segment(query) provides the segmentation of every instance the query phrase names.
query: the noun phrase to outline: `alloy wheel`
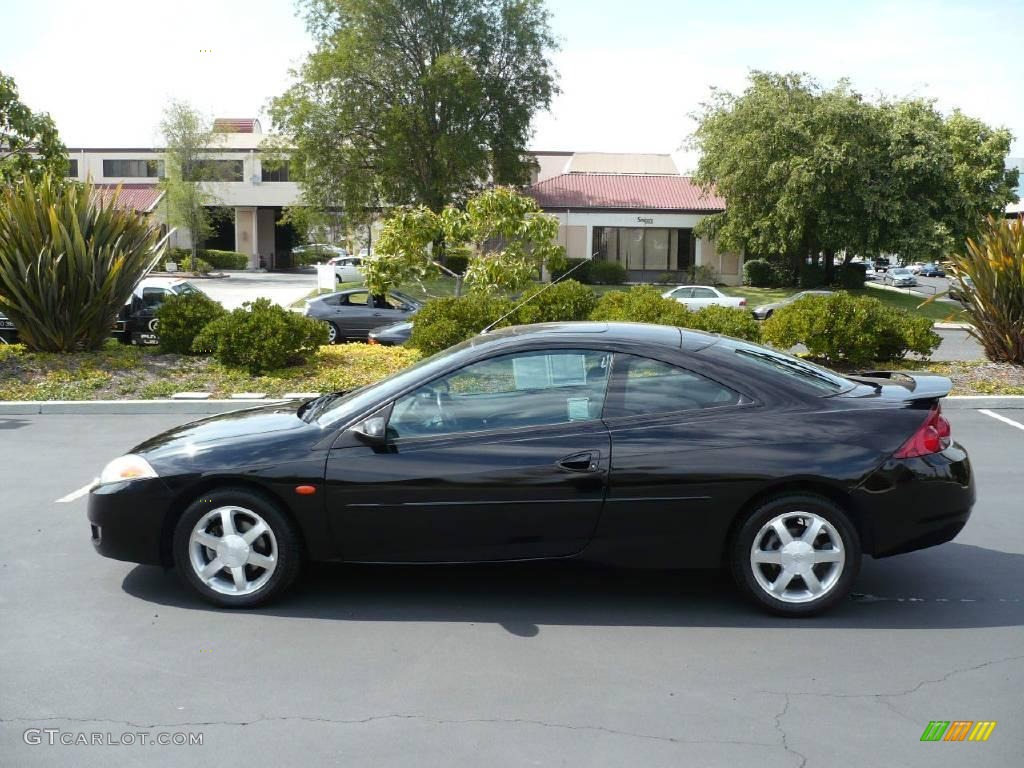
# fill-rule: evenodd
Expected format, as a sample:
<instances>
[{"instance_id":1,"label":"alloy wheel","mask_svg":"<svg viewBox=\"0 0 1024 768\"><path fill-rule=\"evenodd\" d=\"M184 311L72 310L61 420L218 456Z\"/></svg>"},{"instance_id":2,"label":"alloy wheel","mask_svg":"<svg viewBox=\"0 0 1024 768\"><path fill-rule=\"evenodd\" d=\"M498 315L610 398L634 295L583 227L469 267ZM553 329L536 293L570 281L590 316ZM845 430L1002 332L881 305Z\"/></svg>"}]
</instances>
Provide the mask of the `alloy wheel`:
<instances>
[{"instance_id":1,"label":"alloy wheel","mask_svg":"<svg viewBox=\"0 0 1024 768\"><path fill-rule=\"evenodd\" d=\"M754 538L749 555L751 568L756 583L769 596L785 603L796 604L818 600L833 590L841 578L846 562L846 555L840 535L835 526L823 517L807 511L789 511L772 518L761 527Z\"/></svg>"},{"instance_id":2,"label":"alloy wheel","mask_svg":"<svg viewBox=\"0 0 1024 768\"><path fill-rule=\"evenodd\" d=\"M278 565L278 547L276 537L267 522L257 512L238 506L223 506L212 510L202 516L193 528L189 537L189 561L197 577L210 589L225 595L250 595L263 588L273 575Z\"/></svg>"}]
</instances>

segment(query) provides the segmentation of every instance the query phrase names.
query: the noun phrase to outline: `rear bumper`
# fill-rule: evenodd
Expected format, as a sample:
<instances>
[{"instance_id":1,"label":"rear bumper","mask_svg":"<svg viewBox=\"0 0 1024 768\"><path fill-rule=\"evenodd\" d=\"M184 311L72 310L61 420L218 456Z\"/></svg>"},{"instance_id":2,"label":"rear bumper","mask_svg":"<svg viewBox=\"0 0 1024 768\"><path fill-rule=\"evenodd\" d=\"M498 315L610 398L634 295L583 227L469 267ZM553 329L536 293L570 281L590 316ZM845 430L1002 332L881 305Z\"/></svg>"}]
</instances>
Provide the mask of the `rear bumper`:
<instances>
[{"instance_id":1,"label":"rear bumper","mask_svg":"<svg viewBox=\"0 0 1024 768\"><path fill-rule=\"evenodd\" d=\"M160 565L165 564L162 554L162 541L166 516L172 500L172 494L161 479L155 478L93 487L88 500L88 516L94 548L101 555L114 559L139 563Z\"/></svg>"},{"instance_id":2,"label":"rear bumper","mask_svg":"<svg viewBox=\"0 0 1024 768\"><path fill-rule=\"evenodd\" d=\"M976 497L973 473L966 451L959 445L953 444L943 452L913 459L891 459L864 481L855 491L856 501L862 512L862 529L864 552L877 557L884 557L937 545L951 540L962 530L970 516Z\"/></svg>"}]
</instances>

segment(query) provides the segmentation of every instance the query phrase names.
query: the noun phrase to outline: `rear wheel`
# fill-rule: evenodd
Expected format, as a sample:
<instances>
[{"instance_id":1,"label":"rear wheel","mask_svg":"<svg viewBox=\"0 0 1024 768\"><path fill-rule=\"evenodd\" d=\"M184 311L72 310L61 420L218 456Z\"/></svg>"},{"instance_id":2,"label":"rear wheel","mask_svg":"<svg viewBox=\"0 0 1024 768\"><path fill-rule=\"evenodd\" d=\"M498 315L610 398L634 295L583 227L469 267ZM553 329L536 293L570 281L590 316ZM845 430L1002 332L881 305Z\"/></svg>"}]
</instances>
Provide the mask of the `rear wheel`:
<instances>
[{"instance_id":1,"label":"rear wheel","mask_svg":"<svg viewBox=\"0 0 1024 768\"><path fill-rule=\"evenodd\" d=\"M750 514L737 533L733 543L731 561L733 575L740 589L753 601L770 612L784 616L808 616L824 611L848 595L859 570L861 550L858 534L846 514L828 499L812 494L783 495L767 501Z\"/></svg>"},{"instance_id":2,"label":"rear wheel","mask_svg":"<svg viewBox=\"0 0 1024 768\"><path fill-rule=\"evenodd\" d=\"M205 600L221 607L246 608L262 604L278 596L289 587L297 575L301 558L298 534L291 520L260 494L244 488L225 488L208 492L191 504L179 520L174 533L173 548L175 562L180 575Z\"/></svg>"},{"instance_id":3,"label":"rear wheel","mask_svg":"<svg viewBox=\"0 0 1024 768\"><path fill-rule=\"evenodd\" d=\"M335 344L339 343L340 335L338 327L332 322L328 321L327 323L328 327L328 344Z\"/></svg>"}]
</instances>

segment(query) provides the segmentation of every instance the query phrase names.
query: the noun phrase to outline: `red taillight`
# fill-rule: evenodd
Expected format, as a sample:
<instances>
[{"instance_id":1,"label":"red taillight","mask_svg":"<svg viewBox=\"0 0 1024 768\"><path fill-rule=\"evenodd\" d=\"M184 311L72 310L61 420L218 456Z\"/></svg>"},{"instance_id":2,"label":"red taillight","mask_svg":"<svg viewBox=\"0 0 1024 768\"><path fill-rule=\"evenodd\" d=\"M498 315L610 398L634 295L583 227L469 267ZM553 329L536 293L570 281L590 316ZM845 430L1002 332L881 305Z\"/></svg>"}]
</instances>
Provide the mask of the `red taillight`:
<instances>
[{"instance_id":1,"label":"red taillight","mask_svg":"<svg viewBox=\"0 0 1024 768\"><path fill-rule=\"evenodd\" d=\"M380 343L374 338L372 337L369 337L367 341L369 345L376 345Z\"/></svg>"},{"instance_id":2,"label":"red taillight","mask_svg":"<svg viewBox=\"0 0 1024 768\"><path fill-rule=\"evenodd\" d=\"M739 306L743 307L748 305L746 299L740 299Z\"/></svg>"},{"instance_id":3,"label":"red taillight","mask_svg":"<svg viewBox=\"0 0 1024 768\"><path fill-rule=\"evenodd\" d=\"M951 442L951 430L949 422L942 416L940 407L936 406L922 425L894 454L894 458L912 458L940 452L949 446Z\"/></svg>"}]
</instances>

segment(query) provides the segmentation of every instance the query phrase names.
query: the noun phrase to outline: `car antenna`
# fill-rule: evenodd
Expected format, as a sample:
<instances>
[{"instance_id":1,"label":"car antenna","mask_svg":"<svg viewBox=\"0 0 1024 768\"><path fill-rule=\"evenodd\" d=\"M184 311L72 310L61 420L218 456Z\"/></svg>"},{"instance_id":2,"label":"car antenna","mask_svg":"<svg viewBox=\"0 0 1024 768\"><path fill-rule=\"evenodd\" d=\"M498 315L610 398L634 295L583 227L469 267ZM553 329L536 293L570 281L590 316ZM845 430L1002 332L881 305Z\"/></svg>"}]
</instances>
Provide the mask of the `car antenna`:
<instances>
[{"instance_id":1,"label":"car antenna","mask_svg":"<svg viewBox=\"0 0 1024 768\"><path fill-rule=\"evenodd\" d=\"M547 284L542 289L531 295L508 312L497 319L482 330L479 335L486 334L502 321L513 314L542 293L562 280L567 277L574 271L590 261L591 260L581 260L580 263L563 273L561 276ZM592 255L591 259L597 255L597 251Z\"/></svg>"}]
</instances>

